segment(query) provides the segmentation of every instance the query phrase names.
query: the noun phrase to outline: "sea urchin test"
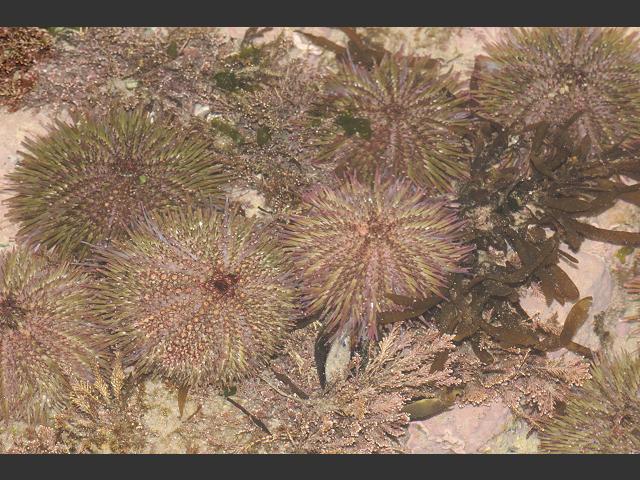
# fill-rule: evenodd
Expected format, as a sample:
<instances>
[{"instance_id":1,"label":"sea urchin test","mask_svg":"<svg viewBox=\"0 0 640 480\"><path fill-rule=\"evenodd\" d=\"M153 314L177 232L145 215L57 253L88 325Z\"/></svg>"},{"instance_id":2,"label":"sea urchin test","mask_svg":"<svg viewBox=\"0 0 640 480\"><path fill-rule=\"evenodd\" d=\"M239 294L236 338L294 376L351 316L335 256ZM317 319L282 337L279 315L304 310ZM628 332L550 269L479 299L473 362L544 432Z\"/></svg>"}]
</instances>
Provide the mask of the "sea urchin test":
<instances>
[{"instance_id":1,"label":"sea urchin test","mask_svg":"<svg viewBox=\"0 0 640 480\"><path fill-rule=\"evenodd\" d=\"M118 333L118 346L122 351L124 364L135 366L136 374L148 374L166 379L180 388L188 388L202 383L229 384L256 371L276 350L295 318L294 291L286 264L271 232L229 209L223 214L209 209L187 209L183 211L165 212L138 224L128 240L118 241L99 255L105 264L102 270L104 281L98 283L97 313Z\"/></svg>"},{"instance_id":2,"label":"sea urchin test","mask_svg":"<svg viewBox=\"0 0 640 480\"><path fill-rule=\"evenodd\" d=\"M293 217L284 240L302 279L306 314L320 314L330 330L346 328L360 336L377 337L379 313L398 309L387 295L394 294L415 298L423 298L436 294L442 295L451 273L462 271L461 263L472 248L461 242L463 222L457 219L455 212L445 206L443 202L425 199L424 193L405 180L383 180L378 175L371 187L352 178L336 189L322 186L306 195L306 213Z\"/></svg>"}]
</instances>

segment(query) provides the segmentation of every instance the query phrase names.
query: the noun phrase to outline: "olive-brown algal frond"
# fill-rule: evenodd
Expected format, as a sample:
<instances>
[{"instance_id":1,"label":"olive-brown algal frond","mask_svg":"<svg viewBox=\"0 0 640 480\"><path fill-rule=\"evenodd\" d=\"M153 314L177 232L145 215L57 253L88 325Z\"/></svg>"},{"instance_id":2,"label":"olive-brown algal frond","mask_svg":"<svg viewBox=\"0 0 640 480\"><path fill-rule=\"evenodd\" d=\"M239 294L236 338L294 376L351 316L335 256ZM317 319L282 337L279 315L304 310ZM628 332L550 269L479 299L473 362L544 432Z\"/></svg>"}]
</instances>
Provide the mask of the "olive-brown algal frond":
<instances>
[{"instance_id":1,"label":"olive-brown algal frond","mask_svg":"<svg viewBox=\"0 0 640 480\"><path fill-rule=\"evenodd\" d=\"M336 134L326 140L325 150L319 160L336 163L336 171L355 170L361 178L372 176L376 170L387 170L398 176L406 176L422 187L445 191L451 190L454 180L467 177L468 157L462 137L462 132L468 124L467 113L463 106L464 99L454 96L459 87L454 75L440 73L437 63L424 60L416 60L398 54L386 56L371 72L353 63L341 63L337 76L327 84L328 100L336 113Z\"/></svg>"},{"instance_id":2,"label":"olive-brown algal frond","mask_svg":"<svg viewBox=\"0 0 640 480\"><path fill-rule=\"evenodd\" d=\"M640 398L638 394L640 390L640 357L624 352L600 358L592 369L592 378L566 402L560 413L544 422L539 433L542 451L554 453L640 453Z\"/></svg>"},{"instance_id":3,"label":"olive-brown algal frond","mask_svg":"<svg viewBox=\"0 0 640 480\"><path fill-rule=\"evenodd\" d=\"M637 86L640 82L640 43L635 35L628 34L624 28L553 28L511 29L502 40L486 46L489 57L478 64L484 66L476 71L477 88L472 92L482 114L507 126L515 122L532 125L543 120L553 125L560 125L579 112L584 112L571 129L575 141L588 135L595 150L600 151L627 139L640 137L640 93Z\"/></svg>"},{"instance_id":4,"label":"olive-brown algal frond","mask_svg":"<svg viewBox=\"0 0 640 480\"><path fill-rule=\"evenodd\" d=\"M640 205L640 183L627 184L619 179L621 175L632 177L640 170L640 158L632 150L614 149L598 154L591 152L589 138L585 136L580 142L565 142L568 125L561 129L553 129L541 122L536 128L533 141L526 141L528 153L521 157L523 163L509 167L510 138L519 136L522 130L498 127L481 128L475 142L477 150L472 166L472 178L459 189L460 214L467 218L479 251L499 253L500 259L494 266L496 275L491 275L495 280L517 286L537 278L549 305L554 299L561 303L578 300L580 294L574 283L562 269L560 261L578 262L560 247L565 244L577 252L585 238L625 246L640 246L640 233L601 229L590 224L588 218L608 210L620 199ZM504 262L513 250L517 253L518 263Z\"/></svg>"},{"instance_id":5,"label":"olive-brown algal frond","mask_svg":"<svg viewBox=\"0 0 640 480\"><path fill-rule=\"evenodd\" d=\"M345 46L340 45L325 37L316 35L300 30L295 31L316 46L333 53L338 62L351 61L368 69L373 68L383 60L386 55L390 54L381 43L373 41L372 39L358 31L356 27L334 27L346 35L347 41Z\"/></svg>"},{"instance_id":6,"label":"olive-brown algal frond","mask_svg":"<svg viewBox=\"0 0 640 480\"><path fill-rule=\"evenodd\" d=\"M141 112L128 113L115 111L103 118L78 120L74 126L59 122L48 135L25 143L26 150L14 171L8 175L14 196L8 199L9 218L20 223L18 238L35 247L41 246L81 257L90 252L90 245L102 244L123 236L126 230L143 209L150 211L193 204L221 203L222 185L229 180L203 142L187 138L172 125L161 121L154 121Z\"/></svg>"},{"instance_id":7,"label":"olive-brown algal frond","mask_svg":"<svg viewBox=\"0 0 640 480\"><path fill-rule=\"evenodd\" d=\"M394 294L414 298L424 298L435 294L443 296L451 273L461 271L460 264L472 248L461 243L463 223L458 220L455 212L439 202L429 200L407 180L382 180L378 174L373 184L368 186L351 177L338 188L319 187L305 196L306 214L293 216L286 232L284 242L301 275L306 315L319 314L329 330L346 328L359 336L377 337L380 314L399 307L387 297Z\"/></svg>"},{"instance_id":8,"label":"olive-brown algal frond","mask_svg":"<svg viewBox=\"0 0 640 480\"><path fill-rule=\"evenodd\" d=\"M49 263L46 258L20 247L12 250L3 252L0 256L0 418L25 419L31 421L44 421L50 413L59 409L64 405L71 375L90 380L93 362L104 358L105 336L97 329L88 312L91 295L88 285L89 280L86 274L66 263Z\"/></svg>"},{"instance_id":9,"label":"olive-brown algal frond","mask_svg":"<svg viewBox=\"0 0 640 480\"><path fill-rule=\"evenodd\" d=\"M105 279L97 284L96 310L117 333L118 349L122 351L125 365L135 365L136 373L164 378L181 389L208 383L228 384L257 370L275 351L295 319L294 291L287 265L268 228L258 228L255 221L245 219L233 210L227 210L224 215L208 209L187 209L179 211L163 212L133 228L130 240L118 241L99 255L105 264L102 270Z\"/></svg>"}]
</instances>

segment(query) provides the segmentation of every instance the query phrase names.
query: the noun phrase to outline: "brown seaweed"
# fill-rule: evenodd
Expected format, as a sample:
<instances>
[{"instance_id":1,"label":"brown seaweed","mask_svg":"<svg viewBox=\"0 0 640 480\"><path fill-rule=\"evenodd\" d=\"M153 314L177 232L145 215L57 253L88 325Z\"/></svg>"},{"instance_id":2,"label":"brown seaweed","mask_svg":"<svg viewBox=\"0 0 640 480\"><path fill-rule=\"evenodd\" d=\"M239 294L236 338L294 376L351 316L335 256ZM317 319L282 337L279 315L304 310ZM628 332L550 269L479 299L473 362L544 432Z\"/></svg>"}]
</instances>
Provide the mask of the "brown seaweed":
<instances>
[{"instance_id":1,"label":"brown seaweed","mask_svg":"<svg viewBox=\"0 0 640 480\"><path fill-rule=\"evenodd\" d=\"M384 47L375 43L361 34L353 27L336 27L347 36L348 40L346 46L340 45L324 37L308 33L301 30L296 30L296 32L302 35L316 46L334 53L337 61L342 62L350 60L367 68L371 68L376 64L380 63L384 56L389 53Z\"/></svg>"}]
</instances>

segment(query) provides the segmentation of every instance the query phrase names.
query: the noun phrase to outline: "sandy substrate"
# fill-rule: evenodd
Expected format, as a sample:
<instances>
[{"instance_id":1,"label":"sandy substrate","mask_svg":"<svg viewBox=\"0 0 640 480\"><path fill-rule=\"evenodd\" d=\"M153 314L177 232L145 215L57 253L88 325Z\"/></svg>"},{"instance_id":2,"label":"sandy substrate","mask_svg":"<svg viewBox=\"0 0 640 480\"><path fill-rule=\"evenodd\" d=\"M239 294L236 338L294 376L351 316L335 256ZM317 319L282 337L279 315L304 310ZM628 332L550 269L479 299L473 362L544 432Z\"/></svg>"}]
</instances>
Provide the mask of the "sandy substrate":
<instances>
[{"instance_id":1,"label":"sandy substrate","mask_svg":"<svg viewBox=\"0 0 640 480\"><path fill-rule=\"evenodd\" d=\"M495 401L492 405L456 407L427 421L412 423L407 440L407 447L412 453L535 452L537 447L537 440L521 422L516 420L504 404ZM566 268L567 272L579 288L581 296L593 295L593 306L588 320L578 333L576 341L592 348L600 348L600 341L594 330L595 315L604 312L604 328L610 332L614 347L636 347L637 339L629 337L629 325L619 321L625 309L625 296L621 286L621 279L629 268L631 255L624 264L614 256L619 247L586 241L577 256L580 262L578 268ZM396 29L391 37L389 47L411 46L421 53L427 53L441 58L463 77L469 76L475 57L483 52L483 42L497 38L500 28L459 28L448 31L444 29L432 29L428 32L412 29ZM178 432L181 425L196 409L196 404L187 403L185 415L179 419L175 394L159 384L150 384L147 389L151 408L144 420L156 435L149 449L154 452L183 452L193 449ZM26 137L44 133L47 124L55 119L46 107L39 110L22 110L11 114L0 110L0 177L14 169L21 143ZM600 227L633 230L640 224L639 209L621 202L614 208L592 221ZM546 305L541 293L530 290L521 305L530 313L548 317L556 313L563 319L571 305ZM13 243L16 227L5 218L6 208L0 204L0 248L6 248ZM300 55L308 55L319 58L324 54L291 28L286 28L284 32L292 37ZM344 41L342 34L331 29L307 28L310 33L328 35L336 41ZM255 208L263 200L250 191L241 191L236 194ZM241 38L246 28L223 28L224 33L235 38ZM219 400L213 399L204 409L222 408ZM8 193L2 190L1 198L6 198Z\"/></svg>"}]
</instances>

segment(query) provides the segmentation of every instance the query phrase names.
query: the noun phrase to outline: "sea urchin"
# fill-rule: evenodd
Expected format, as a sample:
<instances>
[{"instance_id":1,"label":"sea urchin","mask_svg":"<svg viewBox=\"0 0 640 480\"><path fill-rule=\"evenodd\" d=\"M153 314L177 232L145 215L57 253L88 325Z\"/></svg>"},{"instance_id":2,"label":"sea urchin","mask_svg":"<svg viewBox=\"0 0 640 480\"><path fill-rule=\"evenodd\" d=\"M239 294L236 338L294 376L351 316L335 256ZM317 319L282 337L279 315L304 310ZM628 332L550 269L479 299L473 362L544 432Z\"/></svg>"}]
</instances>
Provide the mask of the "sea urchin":
<instances>
[{"instance_id":1,"label":"sea urchin","mask_svg":"<svg viewBox=\"0 0 640 480\"><path fill-rule=\"evenodd\" d=\"M91 297L86 274L66 263L50 263L41 255L35 254L23 248L17 248L0 254L0 418L10 417L41 421L53 410L60 408L65 402L71 376L90 380L94 361L102 359L104 340L87 315L87 305Z\"/></svg>"},{"instance_id":2,"label":"sea urchin","mask_svg":"<svg viewBox=\"0 0 640 480\"><path fill-rule=\"evenodd\" d=\"M544 422L540 434L542 450L553 453L640 453L640 357L624 352L619 354L601 358L592 369L592 378L583 388L567 401L563 413Z\"/></svg>"},{"instance_id":3,"label":"sea urchin","mask_svg":"<svg viewBox=\"0 0 640 480\"><path fill-rule=\"evenodd\" d=\"M161 212L151 219L138 223L129 240L117 241L102 253L104 281L98 284L97 312L118 332L118 349L123 352L123 362L136 367L136 374L148 374L168 380L180 389L208 383L227 385L259 368L276 349L295 317L294 294L286 264L267 229L256 227L256 223L241 216L234 210L228 209L224 215L209 209L187 209L181 211Z\"/></svg>"},{"instance_id":4,"label":"sea urchin","mask_svg":"<svg viewBox=\"0 0 640 480\"><path fill-rule=\"evenodd\" d=\"M25 142L27 151L13 172L8 175L14 196L8 200L9 218L22 223L17 237L35 246L42 245L82 257L89 251L89 244L101 244L121 236L143 208L148 211L191 204L216 202L221 199L221 187L226 177L209 153L204 143L186 138L170 125L160 121L153 121L140 111L131 113L114 112L105 118L80 120L73 126L59 122L47 137Z\"/></svg>"},{"instance_id":5,"label":"sea urchin","mask_svg":"<svg viewBox=\"0 0 640 480\"><path fill-rule=\"evenodd\" d=\"M388 298L388 294L419 298L442 294L451 273L461 271L460 263L471 249L460 242L463 223L457 220L456 214L442 203L425 199L424 194L407 180L382 180L378 174L370 187L352 177L336 190L321 186L305 195L305 215L294 216L285 234L285 244L302 276L304 298L307 315L319 314L331 332L335 327L345 328L359 336L378 337L378 316L383 312L397 310L398 306Z\"/></svg>"},{"instance_id":6,"label":"sea urchin","mask_svg":"<svg viewBox=\"0 0 640 480\"><path fill-rule=\"evenodd\" d=\"M640 94L637 87L640 82L640 43L635 35L628 35L624 28L551 28L511 29L503 39L486 47L489 57L485 59L484 66L476 72L478 85L473 93L482 113L506 126L516 121L531 125L543 120L557 127L579 112L583 112L571 129L576 142L587 135L596 151L606 149L628 138L638 138L640 134Z\"/></svg>"},{"instance_id":7,"label":"sea urchin","mask_svg":"<svg viewBox=\"0 0 640 480\"><path fill-rule=\"evenodd\" d=\"M410 58L397 54L387 56L370 71L351 62L341 63L339 73L327 86L329 103L337 113L336 122L342 130L329 142L319 160L335 162L338 172L347 169L356 171L360 177L372 177L375 171L388 170L399 176L407 176L423 188L434 188L440 191L449 191L455 179L464 178L467 174L467 156L459 130L468 124L467 115L462 104L464 100L455 96L458 86L455 76L440 73L437 62Z\"/></svg>"}]
</instances>

